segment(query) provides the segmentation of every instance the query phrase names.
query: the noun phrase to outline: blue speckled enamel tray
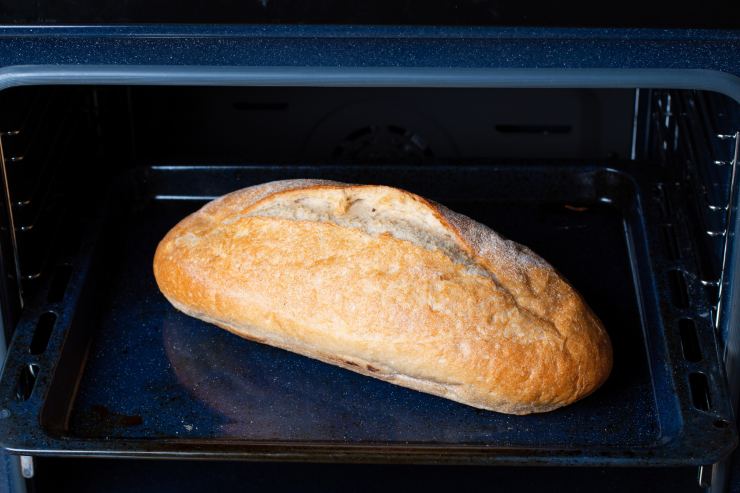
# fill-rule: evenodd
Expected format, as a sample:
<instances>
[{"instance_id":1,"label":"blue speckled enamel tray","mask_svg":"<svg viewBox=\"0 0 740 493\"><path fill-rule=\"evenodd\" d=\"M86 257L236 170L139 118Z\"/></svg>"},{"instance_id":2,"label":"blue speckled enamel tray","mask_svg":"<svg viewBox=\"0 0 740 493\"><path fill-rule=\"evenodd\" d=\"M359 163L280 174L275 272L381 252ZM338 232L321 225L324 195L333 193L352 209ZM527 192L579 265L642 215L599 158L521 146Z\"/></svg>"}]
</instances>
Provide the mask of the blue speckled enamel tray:
<instances>
[{"instance_id":1,"label":"blue speckled enamel tray","mask_svg":"<svg viewBox=\"0 0 740 493\"><path fill-rule=\"evenodd\" d=\"M689 305L676 304L669 282L674 266L666 256L657 227L665 220L653 191L659 179L637 163L621 169L589 166L277 167L273 166L185 167L153 167L122 177L88 228L80 252L65 260L72 275L61 299L50 301L46 292L25 312L11 345L0 387L0 438L7 449L16 453L340 461L603 464L707 464L730 452L736 440L705 297L688 260L682 266ZM247 185L288 177L314 177L402 186L465 213L543 255L575 285L605 324L614 344L615 363L612 375L601 389L578 403L548 414L513 416L484 411L366 377L278 349L251 342L176 311L158 291L150 268L155 248L167 230L210 198ZM683 355L677 322L689 317L695 322L702 359L688 362ZM57 316L48 345L40 354L29 354L38 321L45 312ZM704 374L709 408L699 404L688 383L690 374Z\"/></svg>"}]
</instances>

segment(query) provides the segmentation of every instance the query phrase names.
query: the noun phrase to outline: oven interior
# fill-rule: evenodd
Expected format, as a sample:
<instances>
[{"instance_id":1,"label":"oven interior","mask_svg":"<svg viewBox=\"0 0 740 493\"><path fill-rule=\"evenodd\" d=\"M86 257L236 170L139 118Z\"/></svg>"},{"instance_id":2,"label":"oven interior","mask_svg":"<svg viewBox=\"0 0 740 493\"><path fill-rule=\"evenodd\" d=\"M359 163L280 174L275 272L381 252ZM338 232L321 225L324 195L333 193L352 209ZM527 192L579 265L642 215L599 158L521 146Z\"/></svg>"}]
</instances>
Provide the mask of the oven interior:
<instances>
[{"instance_id":1,"label":"oven interior","mask_svg":"<svg viewBox=\"0 0 740 493\"><path fill-rule=\"evenodd\" d=\"M730 428L733 392L718 375L735 374L727 356L733 342L720 302L728 274L728 240L733 223L735 133L740 127L740 106L723 95L703 91L643 89L529 89L250 87L51 86L14 88L1 92L3 186L1 248L3 333L7 341L23 339L29 358L4 371L17 371L13 392L18 403L37 398L36 385L51 378L45 365L58 364L39 422L40 429L55 436L102 440L136 438L231 438L374 441L475 443L495 436L513 445L529 444L533 433L545 447L567 440L584 449L599 443L605 430L621 448L642 447L689 423L673 423L664 393L685 391L697 417L708 416L716 428ZM211 198L258 182L295 177L315 177L400 186L441 202L536 250L573 282L608 327L615 346L615 372L603 391L561 415L562 427L547 419L531 421L523 432L510 419L487 420L472 412L450 421L447 403L419 401L416 395L337 370L327 376L322 365L210 332L167 309L158 295L149 270L155 245L168 228ZM655 387L661 373L679 369L686 384L677 389ZM62 362L44 359L51 346L71 344ZM602 430L586 432L590 410L619 409L598 414ZM45 459L38 471L59 467L54 459ZM656 330L671 334L666 343L654 338ZM217 351L218 358L204 356L203 346ZM366 400L351 397L360 384ZM654 274L655 282L644 280L646 270ZM263 413L259 403L271 402Z\"/></svg>"}]
</instances>

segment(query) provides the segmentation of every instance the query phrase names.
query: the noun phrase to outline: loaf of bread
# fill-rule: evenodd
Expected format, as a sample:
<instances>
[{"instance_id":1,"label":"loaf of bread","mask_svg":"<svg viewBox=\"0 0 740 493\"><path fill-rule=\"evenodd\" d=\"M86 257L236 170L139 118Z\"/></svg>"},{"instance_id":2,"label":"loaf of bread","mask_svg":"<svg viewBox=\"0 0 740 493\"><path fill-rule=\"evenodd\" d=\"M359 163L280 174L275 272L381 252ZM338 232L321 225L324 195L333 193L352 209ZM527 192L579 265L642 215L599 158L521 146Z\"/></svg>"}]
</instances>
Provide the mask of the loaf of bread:
<instances>
[{"instance_id":1,"label":"loaf of bread","mask_svg":"<svg viewBox=\"0 0 740 493\"><path fill-rule=\"evenodd\" d=\"M612 347L606 331L578 293L548 264L525 247L504 239L487 227L414 194L386 186L354 185L318 180L286 180L250 187L214 200L176 225L159 244L154 259L154 273L161 292L177 309L243 337L288 350L376 378L479 408L505 413L522 414L548 411L569 404L591 393L605 381L612 367Z\"/></svg>"}]
</instances>

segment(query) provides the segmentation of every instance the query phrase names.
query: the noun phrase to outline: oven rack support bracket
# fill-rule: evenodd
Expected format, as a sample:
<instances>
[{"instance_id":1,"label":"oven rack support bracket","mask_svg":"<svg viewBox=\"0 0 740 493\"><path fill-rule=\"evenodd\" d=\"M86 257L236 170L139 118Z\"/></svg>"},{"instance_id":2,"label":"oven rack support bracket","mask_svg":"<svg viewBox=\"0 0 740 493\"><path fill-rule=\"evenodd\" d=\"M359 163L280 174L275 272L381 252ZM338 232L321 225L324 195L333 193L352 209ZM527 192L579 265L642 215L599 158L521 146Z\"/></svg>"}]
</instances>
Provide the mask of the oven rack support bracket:
<instances>
[{"instance_id":1,"label":"oven rack support bracket","mask_svg":"<svg viewBox=\"0 0 740 493\"><path fill-rule=\"evenodd\" d=\"M721 206L713 205L709 205L709 209L713 211L721 211L725 213L724 229L718 230L709 230L705 233L711 237L720 237L724 238L722 250L721 270L719 279L713 280L701 280L703 285L718 288L717 301L714 312L714 324L716 329L720 329L721 319L721 313L723 302L723 295L725 280L725 271L727 267L731 244L730 238L732 234L729 229L734 216L733 204L737 193L737 169L740 158L740 130L732 134L716 134L717 139L725 141L734 141L734 148L731 160L714 160L713 164L719 166L730 166L729 196L727 203Z\"/></svg>"},{"instance_id":2,"label":"oven rack support bracket","mask_svg":"<svg viewBox=\"0 0 740 493\"><path fill-rule=\"evenodd\" d=\"M7 225L13 257L15 279L19 300L19 306L23 309L23 295L22 276L18 246L13 208L13 202L10 187L7 163L23 160L23 156L10 156L6 157L4 149L5 139L17 136L21 134L21 129L7 131L0 131L0 178L2 181L3 193L3 197L7 214L8 225Z\"/></svg>"},{"instance_id":3,"label":"oven rack support bracket","mask_svg":"<svg viewBox=\"0 0 740 493\"><path fill-rule=\"evenodd\" d=\"M725 212L725 225L723 230L705 232L711 237L723 237L723 241L720 277L716 280L701 280L703 285L718 288L717 301L714 311L714 325L716 330L721 330L723 298L725 285L725 274L732 244L731 238L733 234L731 230L737 192L737 169L740 158L740 130L732 134L716 134L717 139L724 141L734 141L732 156L731 160L714 160L713 164L719 166L729 166L731 170L729 196L726 205L719 206L713 205L708 206L710 210ZM697 480L699 487L711 491L717 491L713 484L725 485L725 477L727 464L723 461L717 464L699 467ZM725 364L729 364L727 360L727 345L724 351ZM712 481L717 476L720 481Z\"/></svg>"}]
</instances>

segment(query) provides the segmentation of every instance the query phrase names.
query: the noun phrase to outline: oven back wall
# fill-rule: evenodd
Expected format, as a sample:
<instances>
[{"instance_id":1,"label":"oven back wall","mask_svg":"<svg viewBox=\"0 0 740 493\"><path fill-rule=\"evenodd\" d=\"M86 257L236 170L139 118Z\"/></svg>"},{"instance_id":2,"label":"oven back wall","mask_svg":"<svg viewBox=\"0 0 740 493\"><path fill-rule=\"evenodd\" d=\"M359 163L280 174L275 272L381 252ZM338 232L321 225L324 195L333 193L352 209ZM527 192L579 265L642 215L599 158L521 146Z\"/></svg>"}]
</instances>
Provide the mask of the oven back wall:
<instances>
[{"instance_id":1,"label":"oven back wall","mask_svg":"<svg viewBox=\"0 0 740 493\"><path fill-rule=\"evenodd\" d=\"M137 156L143 162L318 163L366 164L371 163L426 164L461 160L522 159L591 159L630 158L635 91L629 90L529 90L359 88L238 88L139 87L130 91Z\"/></svg>"}]
</instances>

